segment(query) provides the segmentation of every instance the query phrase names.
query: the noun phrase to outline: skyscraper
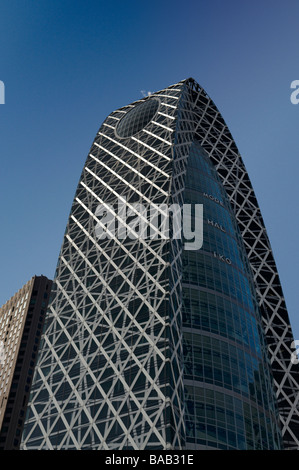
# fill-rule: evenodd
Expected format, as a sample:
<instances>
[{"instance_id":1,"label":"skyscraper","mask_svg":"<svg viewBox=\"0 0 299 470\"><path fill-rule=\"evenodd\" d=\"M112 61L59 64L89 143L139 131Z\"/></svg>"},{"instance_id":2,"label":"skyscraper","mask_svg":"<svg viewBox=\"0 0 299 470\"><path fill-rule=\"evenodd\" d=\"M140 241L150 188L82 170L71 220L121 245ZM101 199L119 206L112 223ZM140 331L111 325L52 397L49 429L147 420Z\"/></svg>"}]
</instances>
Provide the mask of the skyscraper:
<instances>
[{"instance_id":1,"label":"skyscraper","mask_svg":"<svg viewBox=\"0 0 299 470\"><path fill-rule=\"evenodd\" d=\"M52 283L46 276L34 276L10 299L0 308L0 426L0 450L12 450L19 449L22 432L24 424L26 408L40 340Z\"/></svg>"},{"instance_id":2,"label":"skyscraper","mask_svg":"<svg viewBox=\"0 0 299 470\"><path fill-rule=\"evenodd\" d=\"M247 173L234 141L219 111L203 89L192 79L187 79L111 113L100 127L84 166L70 214L59 259L31 394L22 447L28 449L286 449L299 448L297 395L299 379L299 367L291 362L293 336L273 256L259 208ZM177 207L186 211L190 229L178 237L176 222ZM161 228L171 211L172 218L165 233ZM154 218L148 215L154 208Z\"/></svg>"}]
</instances>

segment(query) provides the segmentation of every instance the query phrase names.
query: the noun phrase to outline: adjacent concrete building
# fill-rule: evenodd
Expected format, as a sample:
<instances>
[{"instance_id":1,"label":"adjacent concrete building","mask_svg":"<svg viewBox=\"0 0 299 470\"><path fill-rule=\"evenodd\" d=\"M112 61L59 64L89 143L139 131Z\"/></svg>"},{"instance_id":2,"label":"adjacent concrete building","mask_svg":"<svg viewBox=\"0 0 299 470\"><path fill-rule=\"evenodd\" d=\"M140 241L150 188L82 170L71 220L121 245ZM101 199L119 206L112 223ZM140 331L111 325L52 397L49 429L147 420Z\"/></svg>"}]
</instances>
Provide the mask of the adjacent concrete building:
<instances>
[{"instance_id":1,"label":"adjacent concrete building","mask_svg":"<svg viewBox=\"0 0 299 470\"><path fill-rule=\"evenodd\" d=\"M0 449L5 450L18 449L23 428L27 404L43 326L52 283L46 276L34 276L9 300L0 308Z\"/></svg>"}]
</instances>

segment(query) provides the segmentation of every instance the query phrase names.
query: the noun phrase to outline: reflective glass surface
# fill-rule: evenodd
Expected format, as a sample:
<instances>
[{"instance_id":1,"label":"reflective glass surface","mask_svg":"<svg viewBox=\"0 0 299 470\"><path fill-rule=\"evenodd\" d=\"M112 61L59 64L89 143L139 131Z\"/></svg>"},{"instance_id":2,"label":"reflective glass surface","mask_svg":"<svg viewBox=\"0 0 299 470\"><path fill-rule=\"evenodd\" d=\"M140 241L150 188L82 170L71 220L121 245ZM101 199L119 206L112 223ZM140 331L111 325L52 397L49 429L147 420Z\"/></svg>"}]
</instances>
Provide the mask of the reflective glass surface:
<instances>
[{"instance_id":1,"label":"reflective glass surface","mask_svg":"<svg viewBox=\"0 0 299 470\"><path fill-rule=\"evenodd\" d=\"M125 138L129 137L137 133L142 129L152 120L156 113L159 107L159 99L152 98L138 105L137 105L122 118L118 124L116 129L116 133L118 137Z\"/></svg>"},{"instance_id":2,"label":"reflective glass surface","mask_svg":"<svg viewBox=\"0 0 299 470\"><path fill-rule=\"evenodd\" d=\"M183 251L183 336L185 371L185 388L187 448L250 449L279 449L281 441L273 392L271 375L261 328L259 309L255 297L250 270L245 250L228 198L211 161L198 144L194 143L191 148L187 168L184 203L193 204L203 204L203 223L204 243L199 251Z\"/></svg>"}]
</instances>

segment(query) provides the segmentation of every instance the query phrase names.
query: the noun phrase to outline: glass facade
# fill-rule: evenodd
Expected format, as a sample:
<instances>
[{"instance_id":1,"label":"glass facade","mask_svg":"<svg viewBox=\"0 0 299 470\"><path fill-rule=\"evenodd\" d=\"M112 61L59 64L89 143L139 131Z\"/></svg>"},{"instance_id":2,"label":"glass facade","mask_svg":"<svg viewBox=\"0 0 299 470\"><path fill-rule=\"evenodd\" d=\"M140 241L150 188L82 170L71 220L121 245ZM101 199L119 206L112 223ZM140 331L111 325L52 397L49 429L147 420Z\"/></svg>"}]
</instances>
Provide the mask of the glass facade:
<instances>
[{"instance_id":1,"label":"glass facade","mask_svg":"<svg viewBox=\"0 0 299 470\"><path fill-rule=\"evenodd\" d=\"M191 145L185 184L184 202L190 204L203 204L204 212L204 241L201 251L183 251L183 314L186 421L186 440L188 445L201 448L236 449L278 449L281 445L281 438L278 429L278 416L273 389L273 379L267 359L265 343L260 325L260 314L255 296L245 249L226 194L211 161L197 142Z\"/></svg>"}]
</instances>

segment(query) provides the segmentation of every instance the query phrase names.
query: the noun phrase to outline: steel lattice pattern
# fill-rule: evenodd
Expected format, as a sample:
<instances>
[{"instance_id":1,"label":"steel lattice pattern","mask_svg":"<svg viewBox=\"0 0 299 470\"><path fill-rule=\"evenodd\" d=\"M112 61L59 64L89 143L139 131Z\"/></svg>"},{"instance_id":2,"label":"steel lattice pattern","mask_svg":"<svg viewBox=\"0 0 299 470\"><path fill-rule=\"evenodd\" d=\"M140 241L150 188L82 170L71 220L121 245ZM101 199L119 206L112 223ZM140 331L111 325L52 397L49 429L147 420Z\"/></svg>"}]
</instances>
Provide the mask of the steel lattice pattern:
<instances>
[{"instance_id":1,"label":"steel lattice pattern","mask_svg":"<svg viewBox=\"0 0 299 470\"><path fill-rule=\"evenodd\" d=\"M175 249L169 251L168 240L127 240L110 239L98 241L95 236L95 225L100 222L95 215L98 204L115 204L118 197L125 198L129 209L133 202L140 201L145 204L168 204L177 197L171 190L171 175L175 170L172 165L172 139L175 123L174 117L181 85L160 94L160 111L142 133L142 137L132 137L129 142L115 137L115 125L134 105L117 110L107 118L96 137L85 165L75 198L58 264L53 295L32 394L24 448L110 449L141 448L180 448L183 430L181 340L179 336L179 280L172 266L177 264L179 256ZM169 278L172 286L170 293Z\"/></svg>"},{"instance_id":2,"label":"steel lattice pattern","mask_svg":"<svg viewBox=\"0 0 299 470\"><path fill-rule=\"evenodd\" d=\"M194 80L190 78L187 82L190 92L190 121L195 123L195 133L202 146L208 153L216 167L232 205L245 245L251 267L262 316L262 322L268 346L275 384L284 444L286 449L299 449L299 370L298 365L291 362L293 336L278 274L272 251L258 204L245 167L234 141L220 113L213 102L204 91Z\"/></svg>"},{"instance_id":3,"label":"steel lattice pattern","mask_svg":"<svg viewBox=\"0 0 299 470\"><path fill-rule=\"evenodd\" d=\"M218 110L202 88L190 78L112 113L100 128L87 158L75 196L60 255L38 362L34 378L22 448L27 449L146 449L184 448L185 434L181 312L182 292L181 277L182 249L180 240L130 239L121 240L117 238L97 240L96 227L102 224L96 213L98 205L114 205L116 219L120 221L115 201L123 198L126 207L134 212L133 203L159 205L183 202L184 180L189 149L195 136L212 159L227 191L245 243L263 315L262 321L269 346L286 448L298 448L298 438L296 434L298 370L290 361L292 334L273 257L256 200L245 169L234 142ZM134 136L118 139L114 129L123 117L154 98L160 101L158 112L143 129L132 127Z\"/></svg>"}]
</instances>

